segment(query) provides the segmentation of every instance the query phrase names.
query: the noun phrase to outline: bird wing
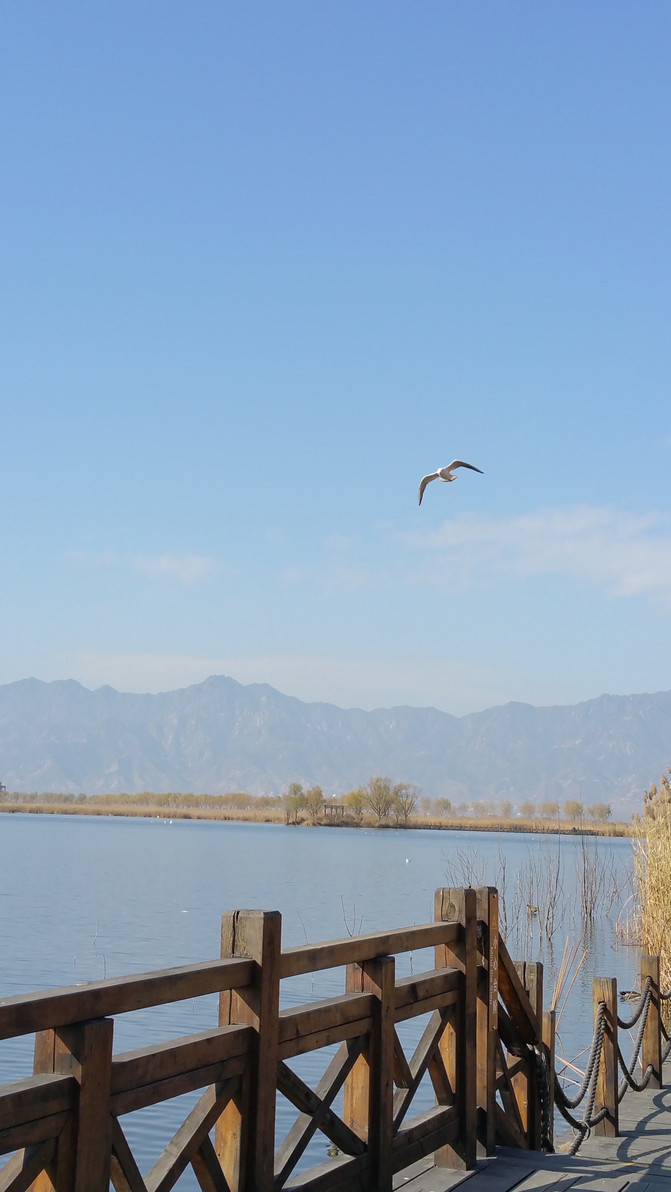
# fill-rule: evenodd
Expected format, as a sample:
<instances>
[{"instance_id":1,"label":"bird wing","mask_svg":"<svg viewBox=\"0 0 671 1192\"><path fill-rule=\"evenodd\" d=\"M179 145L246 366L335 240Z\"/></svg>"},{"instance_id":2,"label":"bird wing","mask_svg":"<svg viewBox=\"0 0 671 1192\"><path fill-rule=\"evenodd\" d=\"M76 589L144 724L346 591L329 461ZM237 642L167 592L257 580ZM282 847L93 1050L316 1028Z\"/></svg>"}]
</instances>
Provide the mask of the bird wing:
<instances>
[{"instance_id":1,"label":"bird wing","mask_svg":"<svg viewBox=\"0 0 671 1192\"><path fill-rule=\"evenodd\" d=\"M421 505L423 495L426 487L431 481L437 479L439 474L438 471L423 477L420 483L419 492L419 504Z\"/></svg>"},{"instance_id":2,"label":"bird wing","mask_svg":"<svg viewBox=\"0 0 671 1192\"><path fill-rule=\"evenodd\" d=\"M473 470L481 474L484 474L481 469L478 468L463 461L457 460L453 460L449 465L447 469L448 472L460 467L469 468L467 469Z\"/></svg>"}]
</instances>

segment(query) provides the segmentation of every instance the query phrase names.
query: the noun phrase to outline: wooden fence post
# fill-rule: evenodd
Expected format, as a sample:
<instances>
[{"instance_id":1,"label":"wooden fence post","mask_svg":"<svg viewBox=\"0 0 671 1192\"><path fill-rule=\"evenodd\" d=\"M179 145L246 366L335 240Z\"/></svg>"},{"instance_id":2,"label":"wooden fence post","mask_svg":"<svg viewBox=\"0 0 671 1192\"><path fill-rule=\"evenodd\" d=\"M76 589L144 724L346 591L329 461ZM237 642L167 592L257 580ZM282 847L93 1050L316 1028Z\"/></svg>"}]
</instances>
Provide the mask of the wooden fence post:
<instances>
[{"instance_id":1,"label":"wooden fence post","mask_svg":"<svg viewBox=\"0 0 671 1192\"><path fill-rule=\"evenodd\" d=\"M647 978L651 977L651 998L643 1036L641 1057L642 1067L644 1074L648 1066L652 1066L652 1071L648 1085L649 1089L661 1089L662 1083L661 1013L660 1012L660 956L642 956L641 961L641 991Z\"/></svg>"},{"instance_id":2,"label":"wooden fence post","mask_svg":"<svg viewBox=\"0 0 671 1192\"><path fill-rule=\"evenodd\" d=\"M435 949L435 965L437 969L451 967L459 969L463 975L462 993L452 1021L448 1022L440 1042L440 1053L459 1112L459 1136L454 1142L447 1144L435 1153L436 1166L471 1169L475 1166L477 1145L477 1068L476 1035L477 967L477 912L476 891L471 888L441 888L435 891L435 920L451 923L459 923L462 929L460 939L453 945L437 945Z\"/></svg>"},{"instance_id":3,"label":"wooden fence post","mask_svg":"<svg viewBox=\"0 0 671 1192\"><path fill-rule=\"evenodd\" d=\"M482 887L477 889L478 934L483 923L482 936L479 940L480 965L478 975L477 1026L478 1138L487 1155L493 1153L496 1141L496 1054L498 1031L498 893L494 887Z\"/></svg>"},{"instance_id":4,"label":"wooden fence post","mask_svg":"<svg viewBox=\"0 0 671 1192\"><path fill-rule=\"evenodd\" d=\"M395 1030L394 1022L395 1000L395 957L382 956L360 964L356 963L346 966L346 992L366 992L375 995L376 1006L369 1047L359 1056L345 1082L343 1121L367 1142L370 1165L367 1183L380 1192L392 1192L392 1152Z\"/></svg>"},{"instance_id":5,"label":"wooden fence post","mask_svg":"<svg viewBox=\"0 0 671 1192\"><path fill-rule=\"evenodd\" d=\"M380 1192L392 1192L392 1155L395 1028L394 1024L395 1002L395 957L384 956L363 964L363 991L375 994L377 1007L370 1045L370 1072L368 1144L371 1186Z\"/></svg>"},{"instance_id":6,"label":"wooden fence post","mask_svg":"<svg viewBox=\"0 0 671 1192\"><path fill-rule=\"evenodd\" d=\"M538 1074L537 1068L530 1053L526 1071L514 1076L512 1080L518 1110L524 1131L530 1149L539 1150L541 1145L541 1132L542 1120ZM539 962L514 962L517 973L530 1001L540 1027L543 1016L543 965ZM540 1046L543 1040L539 1038L536 1042Z\"/></svg>"},{"instance_id":7,"label":"wooden fence post","mask_svg":"<svg viewBox=\"0 0 671 1192\"><path fill-rule=\"evenodd\" d=\"M52 1187L61 1192L108 1192L110 1180L111 1138L110 1092L113 1031L113 1019L98 1019L36 1034L34 1072L39 1073L57 1073L74 1077L79 1085L77 1104L70 1123L61 1132L49 1171L42 1173L32 1185L34 1192L51 1192Z\"/></svg>"},{"instance_id":8,"label":"wooden fence post","mask_svg":"<svg viewBox=\"0 0 671 1192\"><path fill-rule=\"evenodd\" d=\"M547 1091L548 1101L547 1109L548 1121L548 1141L552 1147L554 1143L554 1097L555 1063L556 1019L556 1014L555 1010L543 1011L542 1026L542 1041L544 1046L548 1072L548 1087Z\"/></svg>"},{"instance_id":9,"label":"wooden fence post","mask_svg":"<svg viewBox=\"0 0 671 1192\"><path fill-rule=\"evenodd\" d=\"M618 1135L619 1127L617 1035L617 982L615 978L595 978L593 984L593 1009L595 1026L597 1021L600 1003L605 1003L605 1031L597 1082L596 1097L594 1109L596 1115L604 1106L607 1111L606 1117L595 1127L595 1134L603 1136L614 1137Z\"/></svg>"},{"instance_id":10,"label":"wooden fence post","mask_svg":"<svg viewBox=\"0 0 671 1192\"><path fill-rule=\"evenodd\" d=\"M256 978L250 986L220 994L219 1025L244 1024L253 1026L257 1032L257 1052L253 1070L245 1072L238 1092L225 1107L216 1127L215 1149L231 1192L241 1192L251 1187L256 1192L272 1192L274 1179L275 1123L279 1033L279 991L281 948L281 914L276 911L245 910L229 912L222 917L221 957L241 957L253 959L257 963Z\"/></svg>"}]
</instances>

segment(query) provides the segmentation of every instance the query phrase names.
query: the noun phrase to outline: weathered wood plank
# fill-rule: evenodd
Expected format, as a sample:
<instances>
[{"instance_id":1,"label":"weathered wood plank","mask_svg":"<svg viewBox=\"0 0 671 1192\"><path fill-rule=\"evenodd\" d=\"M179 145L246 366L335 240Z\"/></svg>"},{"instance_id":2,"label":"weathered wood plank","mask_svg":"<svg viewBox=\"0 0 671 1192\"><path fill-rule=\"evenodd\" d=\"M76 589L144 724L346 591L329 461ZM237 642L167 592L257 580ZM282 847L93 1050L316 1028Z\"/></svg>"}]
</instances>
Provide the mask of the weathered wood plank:
<instances>
[{"instance_id":1,"label":"weathered wood plank","mask_svg":"<svg viewBox=\"0 0 671 1192\"><path fill-rule=\"evenodd\" d=\"M529 1043L537 1042L540 1038L540 1024L530 999L521 981L503 940L499 939L499 985L501 997L515 1026L523 1041Z\"/></svg>"},{"instance_id":2,"label":"weathered wood plank","mask_svg":"<svg viewBox=\"0 0 671 1192\"><path fill-rule=\"evenodd\" d=\"M164 1043L119 1054L112 1061L111 1086L112 1095L119 1094L228 1059L247 1056L253 1051L255 1035L251 1027L234 1025L202 1032Z\"/></svg>"},{"instance_id":3,"label":"weathered wood plank","mask_svg":"<svg viewBox=\"0 0 671 1192\"><path fill-rule=\"evenodd\" d=\"M443 1166L437 1171L431 1158L423 1156L409 1167L397 1174L394 1180L394 1188L396 1192L401 1189L417 1192L450 1192L468 1181L472 1173L463 1169L450 1169Z\"/></svg>"},{"instance_id":4,"label":"weathered wood plank","mask_svg":"<svg viewBox=\"0 0 671 1192\"><path fill-rule=\"evenodd\" d=\"M528 1107L520 1093L527 1094L526 1080L520 1089L516 1088L515 1081L525 1076L524 1067L521 1061L510 1071L499 1040L498 1045L499 1060L502 1076L497 1082L502 1104L505 1111L505 1117L509 1119L515 1135L515 1145L519 1146L524 1149L528 1148L529 1144L527 1135ZM500 1134L500 1112L497 1112L497 1134ZM507 1142L509 1138L505 1135L499 1140ZM497 1110L501 1109L497 1104Z\"/></svg>"},{"instance_id":5,"label":"weathered wood plank","mask_svg":"<svg viewBox=\"0 0 671 1192\"><path fill-rule=\"evenodd\" d=\"M546 1063L550 1077L548 1081L547 1093L548 1101L547 1108L549 1143L554 1146L554 1116L555 1104L554 1081L551 1074L555 1072L556 1062L555 1048L556 1044L556 1010L544 1010L542 1018L542 1041Z\"/></svg>"},{"instance_id":6,"label":"weathered wood plank","mask_svg":"<svg viewBox=\"0 0 671 1192\"><path fill-rule=\"evenodd\" d=\"M370 1030L372 1026L373 1003L371 998L371 1026L365 1038L364 1048L345 1082L343 1118L348 1127L367 1144L368 1138L368 1123L369 1085L370 1066L369 1057ZM348 965L346 971L346 986L347 994L361 994L363 990L363 971L361 965L354 963Z\"/></svg>"},{"instance_id":7,"label":"weathered wood plank","mask_svg":"<svg viewBox=\"0 0 671 1192\"><path fill-rule=\"evenodd\" d=\"M660 995L660 956L646 956L641 956L641 991L648 977L651 979L651 998L643 1037L641 1054L642 1070L644 1073L649 1065L652 1069L648 1089L660 1089L662 1068Z\"/></svg>"},{"instance_id":8,"label":"weathered wood plank","mask_svg":"<svg viewBox=\"0 0 671 1192\"><path fill-rule=\"evenodd\" d=\"M60 1136L69 1119L69 1113L65 1112L39 1118L31 1122L25 1122L15 1126L0 1130L0 1154L5 1154L22 1147L34 1146L50 1139L55 1139Z\"/></svg>"},{"instance_id":9,"label":"weathered wood plank","mask_svg":"<svg viewBox=\"0 0 671 1192\"><path fill-rule=\"evenodd\" d=\"M519 1118L511 1103L515 1099L510 1095L505 1097L505 1093L502 1097L505 1110L496 1102L494 1102L494 1119L497 1142L522 1149L526 1149L527 1145L525 1134L521 1128Z\"/></svg>"},{"instance_id":10,"label":"weathered wood plank","mask_svg":"<svg viewBox=\"0 0 671 1192\"><path fill-rule=\"evenodd\" d=\"M493 1152L496 1140L495 1100L496 1090L496 1056L498 1028L499 962L498 895L493 887L477 888L477 918L485 925L480 947L481 966L478 972L477 1025L478 1119L480 1141L488 1155Z\"/></svg>"},{"instance_id":11,"label":"weathered wood plank","mask_svg":"<svg viewBox=\"0 0 671 1192\"><path fill-rule=\"evenodd\" d=\"M191 1160L192 1167L202 1192L231 1192L215 1153L214 1147L208 1135L203 1140L198 1151Z\"/></svg>"},{"instance_id":12,"label":"weathered wood plank","mask_svg":"<svg viewBox=\"0 0 671 1192\"><path fill-rule=\"evenodd\" d=\"M288 1192L370 1192L371 1186L369 1173L370 1161L368 1154L354 1157L340 1157L319 1165L295 1177L285 1186Z\"/></svg>"},{"instance_id":13,"label":"weathered wood plank","mask_svg":"<svg viewBox=\"0 0 671 1192\"><path fill-rule=\"evenodd\" d=\"M443 968L402 978L397 982L395 998L395 1013L397 1022L426 1012L430 1009L434 1009L437 1000L442 1005L455 1004L463 984L462 973L456 968Z\"/></svg>"},{"instance_id":14,"label":"weathered wood plank","mask_svg":"<svg viewBox=\"0 0 671 1192\"><path fill-rule=\"evenodd\" d=\"M245 1187L248 1180L257 1192L272 1192L274 1179L274 1148L277 1074L279 1061L279 993L281 969L281 916L279 912L248 910L232 912L222 917L222 953L240 957L248 957L255 962L253 981L245 987L220 996L220 1026L230 1023L251 1025L258 1034L258 1042L253 1059L248 1063L247 1102L245 1108L237 1096L217 1124L215 1149L228 1183L233 1187ZM238 1131L237 1137L231 1134L231 1125Z\"/></svg>"},{"instance_id":15,"label":"weathered wood plank","mask_svg":"<svg viewBox=\"0 0 671 1192\"><path fill-rule=\"evenodd\" d=\"M596 1096L594 1109L597 1114L605 1106L608 1115L593 1129L597 1136L614 1137L618 1132L618 1108L617 1011L617 981L613 978L596 978L593 983L593 1005L595 1023L600 1004L605 1002L605 1032L601 1060L598 1072Z\"/></svg>"},{"instance_id":16,"label":"weathered wood plank","mask_svg":"<svg viewBox=\"0 0 671 1192\"><path fill-rule=\"evenodd\" d=\"M114 1023L109 1017L59 1028L58 1034L62 1046L59 1068L75 1077L79 1085L79 1091L76 1118L75 1192L109 1192L111 1147L110 1089Z\"/></svg>"},{"instance_id":17,"label":"weathered wood plank","mask_svg":"<svg viewBox=\"0 0 671 1192\"><path fill-rule=\"evenodd\" d=\"M443 1168L434 1168L422 1173L416 1178L404 1185L406 1192L442 1192L455 1187L454 1178L456 1174L461 1179L456 1186L463 1187L464 1192L510 1192L529 1172L528 1167L515 1165L512 1160L502 1164L496 1158L479 1160L475 1170L456 1172Z\"/></svg>"},{"instance_id":18,"label":"weathered wood plank","mask_svg":"<svg viewBox=\"0 0 671 1192\"><path fill-rule=\"evenodd\" d=\"M77 1130L76 1108L74 1107L65 1116L64 1123L55 1141L54 1153L43 1172L38 1175L32 1186L31 1192L51 1192L55 1189L65 1188L69 1190L75 1188L76 1172L76 1152ZM72 1057L63 1041L54 1030L49 1030L36 1035L34 1055L34 1075L56 1073L69 1075L76 1078L76 1073L71 1072Z\"/></svg>"},{"instance_id":19,"label":"weathered wood plank","mask_svg":"<svg viewBox=\"0 0 671 1192\"><path fill-rule=\"evenodd\" d=\"M118 1120L113 1117L112 1127L111 1181L116 1192L147 1192L146 1186L134 1157Z\"/></svg>"},{"instance_id":20,"label":"weathered wood plank","mask_svg":"<svg viewBox=\"0 0 671 1192\"><path fill-rule=\"evenodd\" d=\"M221 1084L225 1082L235 1082L236 1094L239 1089L240 1078L248 1073L249 1067L246 1057L234 1057L206 1067L185 1072L177 1076L114 1095L110 1100L111 1111L118 1117L206 1087L212 1084Z\"/></svg>"},{"instance_id":21,"label":"weathered wood plank","mask_svg":"<svg viewBox=\"0 0 671 1192\"><path fill-rule=\"evenodd\" d=\"M318 1128L336 1144L343 1153L351 1155L363 1154L367 1148L361 1140L331 1109L331 1105L360 1054L360 1047L343 1044L313 1091L287 1065L281 1064L278 1080L279 1090L301 1111L298 1118L289 1131L275 1156L275 1188L282 1188Z\"/></svg>"},{"instance_id":22,"label":"weathered wood plank","mask_svg":"<svg viewBox=\"0 0 671 1192\"><path fill-rule=\"evenodd\" d=\"M148 1174L145 1181L147 1192L169 1192L174 1186L200 1148L230 1098L232 1091L230 1087L212 1086L204 1093L170 1141Z\"/></svg>"},{"instance_id":23,"label":"weathered wood plank","mask_svg":"<svg viewBox=\"0 0 671 1192\"><path fill-rule=\"evenodd\" d=\"M30 1146L11 1158L0 1171L0 1192L26 1192L45 1169L55 1153L55 1140L51 1139L38 1146Z\"/></svg>"},{"instance_id":24,"label":"weathered wood plank","mask_svg":"<svg viewBox=\"0 0 671 1192\"><path fill-rule=\"evenodd\" d=\"M370 1035L369 1058L370 1062L368 1147L370 1163L370 1175L377 1192L391 1192L392 1182L391 1154L393 1130L393 1113L395 1029L395 960L393 956L382 956L363 964L364 991L373 993L377 1006Z\"/></svg>"},{"instance_id":25,"label":"weathered wood plank","mask_svg":"<svg viewBox=\"0 0 671 1192\"><path fill-rule=\"evenodd\" d=\"M455 1142L448 1141L436 1154L438 1166L469 1169L474 1166L476 1154L477 1114L477 1020L476 1016L477 978L477 898L474 890L443 888L435 892L434 910L435 918L459 928L458 935L450 942L435 949L436 966L457 968L461 977L460 995L455 1015L449 1017L440 1044L440 1056L449 1091L439 1095L436 1070L432 1072L437 1101L450 1104L452 1095L456 1098L461 1129Z\"/></svg>"},{"instance_id":26,"label":"weathered wood plank","mask_svg":"<svg viewBox=\"0 0 671 1192\"><path fill-rule=\"evenodd\" d=\"M398 1090L409 1089L412 1083L412 1072L409 1065L403 1048L395 1031L394 1071L394 1081Z\"/></svg>"},{"instance_id":27,"label":"weathered wood plank","mask_svg":"<svg viewBox=\"0 0 671 1192\"><path fill-rule=\"evenodd\" d=\"M433 1153L446 1144L447 1140L455 1137L459 1130L458 1112L456 1106L443 1106L437 1105L411 1119L393 1140L392 1148L393 1158L393 1171L397 1172L417 1161L421 1157Z\"/></svg>"},{"instance_id":28,"label":"weathered wood plank","mask_svg":"<svg viewBox=\"0 0 671 1192\"><path fill-rule=\"evenodd\" d=\"M71 1108L75 1102L77 1087L76 1081L71 1076L52 1074L39 1074L20 1080L5 1084L0 1091L0 1122L5 1129L43 1117L64 1112Z\"/></svg>"},{"instance_id":29,"label":"weathered wood plank","mask_svg":"<svg viewBox=\"0 0 671 1192\"><path fill-rule=\"evenodd\" d=\"M374 959L378 956L418 950L452 942L458 935L458 925L439 923L396 929L386 932L364 934L317 945L302 945L282 950L281 978L314 972L333 967L341 967Z\"/></svg>"},{"instance_id":30,"label":"weathered wood plank","mask_svg":"<svg viewBox=\"0 0 671 1192\"><path fill-rule=\"evenodd\" d=\"M518 1191L531 1192L565 1192L575 1184L577 1178L571 1174L560 1175L545 1170L541 1170L531 1174L517 1186Z\"/></svg>"},{"instance_id":31,"label":"weathered wood plank","mask_svg":"<svg viewBox=\"0 0 671 1192\"><path fill-rule=\"evenodd\" d=\"M526 1052L526 1063L515 1074L510 1070L511 1085L515 1100L515 1107L520 1119L519 1124L526 1137L528 1145L535 1149L541 1148L541 1107L536 1065L532 1054ZM514 966L522 986L528 997L534 1013L536 1022L542 1033L543 1013L543 966L538 962L515 962ZM541 1037L536 1040L536 1046L541 1045Z\"/></svg>"},{"instance_id":32,"label":"weathered wood plank","mask_svg":"<svg viewBox=\"0 0 671 1192\"><path fill-rule=\"evenodd\" d=\"M393 1124L395 1133L398 1129L437 1050L446 1027L446 1016L442 1016L438 1011L434 1011L424 1030L407 1067L407 1083L405 1088L399 1087L394 1095L393 1112ZM441 1058L440 1093L436 1092L438 1105L453 1105L453 1090ZM434 1083L434 1087L439 1083L437 1079Z\"/></svg>"},{"instance_id":33,"label":"weathered wood plank","mask_svg":"<svg viewBox=\"0 0 671 1192\"><path fill-rule=\"evenodd\" d=\"M279 1055L281 1059L287 1059L305 1052L366 1033L370 1030L375 999L369 994L358 991L338 996L327 1001L308 1003L302 1006L281 1012L279 1016Z\"/></svg>"},{"instance_id":34,"label":"weathered wood plank","mask_svg":"<svg viewBox=\"0 0 671 1192\"><path fill-rule=\"evenodd\" d=\"M51 1029L71 1024L213 993L226 988L246 986L253 977L255 969L252 961L226 959L155 971L53 990L43 991L0 999L0 1039Z\"/></svg>"}]
</instances>

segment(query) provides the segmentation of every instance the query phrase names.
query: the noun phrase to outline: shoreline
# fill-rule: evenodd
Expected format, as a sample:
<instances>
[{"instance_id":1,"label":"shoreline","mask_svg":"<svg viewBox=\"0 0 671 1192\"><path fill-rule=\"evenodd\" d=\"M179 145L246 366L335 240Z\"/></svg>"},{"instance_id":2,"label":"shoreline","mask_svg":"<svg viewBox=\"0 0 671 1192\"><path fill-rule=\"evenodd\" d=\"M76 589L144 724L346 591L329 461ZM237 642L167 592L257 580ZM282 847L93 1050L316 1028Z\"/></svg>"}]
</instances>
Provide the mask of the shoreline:
<instances>
[{"instance_id":1,"label":"shoreline","mask_svg":"<svg viewBox=\"0 0 671 1192\"><path fill-rule=\"evenodd\" d=\"M0 802L0 814L59 815L207 821L220 822L269 823L279 827L308 828L312 827L389 830L458 831L521 834L615 837L630 837L634 835L634 825L618 822L607 823L585 822L580 823L530 819L503 820L495 817L470 817L435 819L416 816L406 823L392 821L377 822L369 815L358 821L353 818L345 820L325 818L314 823L302 820L297 823L286 823L283 811L266 810L247 811L240 809L161 807L150 804L130 806L102 802L93 806L88 803L61 803L36 801L28 803Z\"/></svg>"}]
</instances>

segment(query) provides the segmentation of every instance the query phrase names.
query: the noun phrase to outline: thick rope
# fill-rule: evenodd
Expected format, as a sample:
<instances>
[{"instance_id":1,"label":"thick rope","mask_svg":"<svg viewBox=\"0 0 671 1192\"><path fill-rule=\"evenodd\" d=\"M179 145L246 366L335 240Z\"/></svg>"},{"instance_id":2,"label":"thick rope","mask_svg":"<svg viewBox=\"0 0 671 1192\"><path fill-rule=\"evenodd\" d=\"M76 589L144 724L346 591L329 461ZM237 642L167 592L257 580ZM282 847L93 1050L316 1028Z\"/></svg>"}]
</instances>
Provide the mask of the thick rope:
<instances>
[{"instance_id":1,"label":"thick rope","mask_svg":"<svg viewBox=\"0 0 671 1192\"><path fill-rule=\"evenodd\" d=\"M633 1076L634 1070L638 1062L641 1049L650 1006L652 1001L652 993L649 985L646 990L641 1012L639 1016L641 1020L629 1066L624 1060L619 1042L617 1046L618 1061L623 1074L623 1079L618 1088L618 1103L622 1100L628 1087L637 1092L643 1091L648 1084L654 1068L650 1064L644 1073L642 1083L638 1083Z\"/></svg>"},{"instance_id":2,"label":"thick rope","mask_svg":"<svg viewBox=\"0 0 671 1192\"><path fill-rule=\"evenodd\" d=\"M595 1116L594 1109L601 1058L606 1030L606 1003L602 1001L598 1006L588 1064L580 1089L574 1097L567 1096L556 1072L552 1073L556 1107L564 1119L577 1133L569 1151L570 1155L575 1155L585 1138L589 1136L593 1128L607 1117L608 1109L604 1106ZM652 1002L652 978L647 976L643 986L638 1008L628 1021L617 1016L617 1027L628 1031L641 1020L629 1066L625 1061L618 1042L617 1057L623 1078L618 1087L618 1103L622 1099L628 1087L637 1092L643 1091L648 1085L653 1072L653 1065L648 1065L639 1083L632 1074L638 1063L650 1006ZM552 1124L550 1120L550 1074L549 1053L545 1046L528 1045L536 1065L541 1117L541 1148L552 1152ZM661 1031L666 1042L662 1052L663 1063L671 1053L671 1036L661 1022ZM588 1101L581 1121L570 1112L581 1104L586 1095ZM671 1000L671 990L658 994L661 1000Z\"/></svg>"},{"instance_id":3,"label":"thick rope","mask_svg":"<svg viewBox=\"0 0 671 1192\"><path fill-rule=\"evenodd\" d=\"M605 1017L606 1007L605 1002L600 1002L595 1025L589 1060L581 1087L577 1094L571 1098L567 1097L562 1087L557 1083L556 1088L559 1092L558 1101L566 1108L570 1110L579 1107L591 1083L593 1072L600 1059L605 1029Z\"/></svg>"},{"instance_id":4,"label":"thick rope","mask_svg":"<svg viewBox=\"0 0 671 1192\"><path fill-rule=\"evenodd\" d=\"M598 1079L598 1073L605 1035L606 1023L606 1002L600 1002L598 1009L589 1061L583 1085L578 1095L571 1099L567 1098L558 1080L555 1075L555 1096L557 1107L564 1118L578 1133L569 1151L571 1155L576 1154L581 1144L595 1126L605 1118L608 1112L605 1106L594 1116L594 1108ZM575 1108L582 1100L588 1092L587 1105L581 1122L569 1112L570 1108Z\"/></svg>"},{"instance_id":5,"label":"thick rope","mask_svg":"<svg viewBox=\"0 0 671 1192\"><path fill-rule=\"evenodd\" d=\"M545 1044L538 1046L530 1046L536 1066L540 1108L540 1149L547 1152L554 1152L552 1137L553 1132L552 1127L550 1104L550 1069L549 1052Z\"/></svg>"}]
</instances>

